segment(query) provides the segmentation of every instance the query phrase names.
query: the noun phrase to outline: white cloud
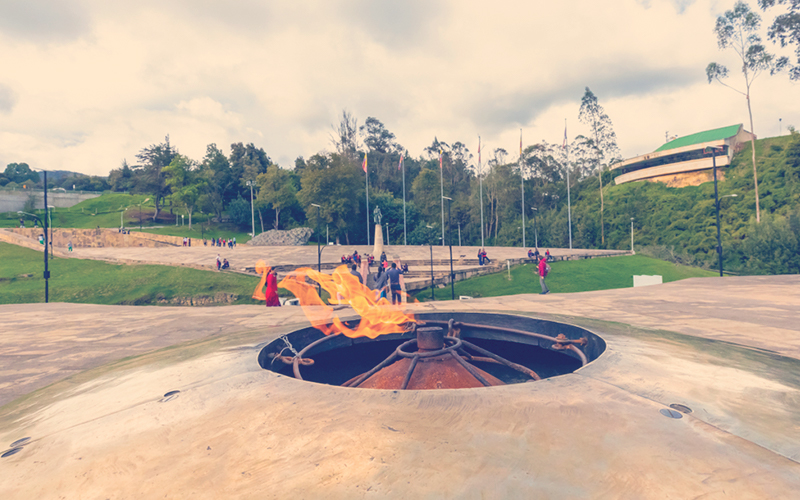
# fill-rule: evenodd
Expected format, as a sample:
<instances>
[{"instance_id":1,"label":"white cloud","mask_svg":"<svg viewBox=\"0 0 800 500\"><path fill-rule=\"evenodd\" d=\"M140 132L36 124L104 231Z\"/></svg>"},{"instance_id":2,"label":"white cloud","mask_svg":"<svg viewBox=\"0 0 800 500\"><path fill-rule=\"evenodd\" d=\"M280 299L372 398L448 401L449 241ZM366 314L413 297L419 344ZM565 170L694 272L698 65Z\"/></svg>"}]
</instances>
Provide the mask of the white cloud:
<instances>
[{"instance_id":1,"label":"white cloud","mask_svg":"<svg viewBox=\"0 0 800 500\"><path fill-rule=\"evenodd\" d=\"M363 0L259 2L255 1L104 2L89 0L49 2L66 14L58 36L40 36L54 21L34 22L29 10L0 10L8 16L0 25L0 50L9 69L0 85L0 164L21 160L40 167L103 174L168 134L180 151L198 160L212 141L225 150L233 142L253 142L284 166L291 166L295 157L330 148L330 126L345 107L363 122L369 115L379 118L415 156L436 137L449 142L460 140L475 150L479 133L488 146L515 151L521 126L527 143L544 139L560 143L566 117L571 137L584 131L577 120L580 99L586 86L593 90L614 122L623 155L630 156L658 148L666 132L684 134L748 120L742 97L705 79L704 66L713 59L736 68L729 54L718 51L712 30L715 16L733 5L713 0L620 0L612 4L587 0L555 3L462 0L397 2ZM759 136L777 134L777 119L800 125L799 89L784 77L762 77L753 88L754 126Z\"/></svg>"}]
</instances>

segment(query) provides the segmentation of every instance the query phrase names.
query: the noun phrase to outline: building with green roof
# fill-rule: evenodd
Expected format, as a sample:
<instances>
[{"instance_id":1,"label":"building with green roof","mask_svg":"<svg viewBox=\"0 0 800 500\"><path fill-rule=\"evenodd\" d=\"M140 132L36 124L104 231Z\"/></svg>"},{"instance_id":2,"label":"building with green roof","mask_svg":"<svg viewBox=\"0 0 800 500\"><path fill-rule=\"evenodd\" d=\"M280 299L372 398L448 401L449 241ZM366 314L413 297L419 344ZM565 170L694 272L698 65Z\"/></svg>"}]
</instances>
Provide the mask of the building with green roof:
<instances>
[{"instance_id":1,"label":"building with green roof","mask_svg":"<svg viewBox=\"0 0 800 500\"><path fill-rule=\"evenodd\" d=\"M729 166L734 154L740 150L746 142L750 141L753 134L743 129L742 123L692 134L669 141L651 153L635 157L616 164L612 168L622 173L614 179L616 184L644 180L662 182L671 187L681 187L700 184L712 180L712 153L707 151L708 147L721 148L715 152L717 167L723 167L718 173L719 177L724 178L724 167Z\"/></svg>"}]
</instances>

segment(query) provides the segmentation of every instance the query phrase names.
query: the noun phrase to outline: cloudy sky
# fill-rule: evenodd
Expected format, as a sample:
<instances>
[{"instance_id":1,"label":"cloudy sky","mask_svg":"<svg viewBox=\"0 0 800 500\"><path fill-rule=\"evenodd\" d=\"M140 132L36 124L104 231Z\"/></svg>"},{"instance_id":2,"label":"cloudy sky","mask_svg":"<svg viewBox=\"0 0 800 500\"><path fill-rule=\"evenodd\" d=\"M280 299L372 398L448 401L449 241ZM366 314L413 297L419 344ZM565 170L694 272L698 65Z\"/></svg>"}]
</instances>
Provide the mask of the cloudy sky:
<instances>
[{"instance_id":1,"label":"cloudy sky","mask_svg":"<svg viewBox=\"0 0 800 500\"><path fill-rule=\"evenodd\" d=\"M713 60L732 68L731 85L742 86L733 53L719 51L712 31L715 17L733 6L734 0L571 0L567 1L379 0L320 0L316 1L216 0L0 0L0 168L10 162L28 162L33 168L70 170L103 176L126 159L132 164L139 149L169 136L182 153L199 160L210 142L228 151L232 142L251 142L263 148L280 166L291 167L295 158L330 148L331 126L345 108L362 122L371 115L381 120L414 157L436 137L447 142L463 141L475 153L479 134L486 147L517 151L520 127L526 144L544 140L561 143L567 118L571 137L585 131L578 122L580 99L588 85L612 119L624 157L650 152L664 142L665 133L682 135L748 121L746 103L741 95L705 79L704 67ZM756 81L751 95L758 137L778 135L779 124L800 126L800 87L785 76L763 75Z\"/></svg>"}]
</instances>

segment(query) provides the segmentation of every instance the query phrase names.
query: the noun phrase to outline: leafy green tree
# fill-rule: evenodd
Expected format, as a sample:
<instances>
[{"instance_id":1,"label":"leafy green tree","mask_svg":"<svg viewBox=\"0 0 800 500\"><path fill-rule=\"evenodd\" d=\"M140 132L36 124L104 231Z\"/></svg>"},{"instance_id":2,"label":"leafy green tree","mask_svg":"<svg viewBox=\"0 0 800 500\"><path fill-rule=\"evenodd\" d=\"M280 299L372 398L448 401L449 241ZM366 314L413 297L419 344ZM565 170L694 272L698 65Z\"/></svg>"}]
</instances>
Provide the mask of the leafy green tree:
<instances>
[{"instance_id":1,"label":"leafy green tree","mask_svg":"<svg viewBox=\"0 0 800 500\"><path fill-rule=\"evenodd\" d=\"M251 211L250 202L239 196L228 204L227 211L231 222L240 227L250 227L251 223Z\"/></svg>"},{"instance_id":2,"label":"leafy green tree","mask_svg":"<svg viewBox=\"0 0 800 500\"><path fill-rule=\"evenodd\" d=\"M297 203L297 189L292 172L282 169L274 164L269 166L266 173L259 174L256 180L258 187L258 200L266 203L270 205L275 213L275 221L273 225L274 229L279 229L281 210L292 206Z\"/></svg>"},{"instance_id":3,"label":"leafy green tree","mask_svg":"<svg viewBox=\"0 0 800 500\"><path fill-rule=\"evenodd\" d=\"M751 88L754 81L763 71L774 69L774 56L767 52L758 33L761 21L760 16L751 10L749 5L739 0L732 9L717 18L714 31L717 37L719 49L731 48L737 55L741 61L741 68L745 84L743 91L729 85L723 81L728 75L729 71L725 66L715 62L709 63L706 69L707 78L709 83L715 80L745 97L750 121L750 130L753 135L751 139L756 211L756 220L760 223L760 209L754 131L750 94Z\"/></svg>"},{"instance_id":4,"label":"leafy green tree","mask_svg":"<svg viewBox=\"0 0 800 500\"><path fill-rule=\"evenodd\" d=\"M5 170L4 175L9 181L19 184L29 181L37 184L41 181L38 172L32 171L30 167L27 163L9 163Z\"/></svg>"},{"instance_id":5,"label":"leafy green tree","mask_svg":"<svg viewBox=\"0 0 800 500\"><path fill-rule=\"evenodd\" d=\"M778 4L787 6L788 10L775 18L769 28L768 33L769 39L783 47L790 45L795 45L796 63L790 65L787 57L780 58L776 63L779 67L789 66L789 75L792 80L800 80L800 1L796 0L759 0L759 4L764 11Z\"/></svg>"},{"instance_id":6,"label":"leafy green tree","mask_svg":"<svg viewBox=\"0 0 800 500\"><path fill-rule=\"evenodd\" d=\"M358 217L360 211L359 200L363 198L363 177L360 169L346 158L341 157L337 152L329 156L327 168L306 168L301 179L301 189L296 196L305 210L306 217L311 227L316 228L318 223L321 227L328 223L334 227L334 236L337 240L343 236L350 245L350 231L354 229L357 222L364 219ZM311 204L316 204L321 206L318 219L318 209Z\"/></svg>"},{"instance_id":7,"label":"leafy green tree","mask_svg":"<svg viewBox=\"0 0 800 500\"><path fill-rule=\"evenodd\" d=\"M245 145L241 143L235 143L231 145L230 164L232 178L239 184L236 187L236 196L249 196L249 187L247 187L247 181L255 182L257 176L266 172L267 168L272 162L263 149L255 147L252 143ZM232 191L228 196L233 196Z\"/></svg>"},{"instance_id":8,"label":"leafy green tree","mask_svg":"<svg viewBox=\"0 0 800 500\"><path fill-rule=\"evenodd\" d=\"M185 208L189 216L189 229L191 230L193 212L206 186L206 180L199 173L195 167L195 163L187 157L178 153L169 165L163 169L167 185L171 191L170 199L177 204Z\"/></svg>"},{"instance_id":9,"label":"leafy green tree","mask_svg":"<svg viewBox=\"0 0 800 500\"><path fill-rule=\"evenodd\" d=\"M600 183L600 216L601 244L605 245L604 222L604 206L602 176L602 171L612 163L619 160L620 154L616 139L616 135L613 129L613 124L603 108L599 103L597 98L587 86L581 101L581 106L579 112L579 120L590 127L591 135L589 147L593 150L595 161L595 167Z\"/></svg>"},{"instance_id":10,"label":"leafy green tree","mask_svg":"<svg viewBox=\"0 0 800 500\"><path fill-rule=\"evenodd\" d=\"M134 189L136 182L133 171L124 159L120 168L111 170L108 178L108 182L111 190L118 192L130 191Z\"/></svg>"},{"instance_id":11,"label":"leafy green tree","mask_svg":"<svg viewBox=\"0 0 800 500\"><path fill-rule=\"evenodd\" d=\"M178 152L169 142L169 136L165 136L165 142L144 148L135 157L142 163L132 168L138 175L136 189L140 193L152 193L155 207L154 221L158 218L164 198L170 194L163 171L164 167L170 164Z\"/></svg>"},{"instance_id":12,"label":"leafy green tree","mask_svg":"<svg viewBox=\"0 0 800 500\"><path fill-rule=\"evenodd\" d=\"M411 187L411 192L414 201L422 216L425 223L430 224L436 222L441 224L440 212L441 208L440 201L441 194L440 181L440 177L437 163L433 168L427 167L422 169L420 173L414 180Z\"/></svg>"},{"instance_id":13,"label":"leafy green tree","mask_svg":"<svg viewBox=\"0 0 800 500\"><path fill-rule=\"evenodd\" d=\"M207 186L206 190L199 200L199 205L202 210L214 213L220 219L227 200L235 199L239 186L238 179L234 179L228 158L214 143L207 145L206 153L199 167L201 176L205 179Z\"/></svg>"}]
</instances>

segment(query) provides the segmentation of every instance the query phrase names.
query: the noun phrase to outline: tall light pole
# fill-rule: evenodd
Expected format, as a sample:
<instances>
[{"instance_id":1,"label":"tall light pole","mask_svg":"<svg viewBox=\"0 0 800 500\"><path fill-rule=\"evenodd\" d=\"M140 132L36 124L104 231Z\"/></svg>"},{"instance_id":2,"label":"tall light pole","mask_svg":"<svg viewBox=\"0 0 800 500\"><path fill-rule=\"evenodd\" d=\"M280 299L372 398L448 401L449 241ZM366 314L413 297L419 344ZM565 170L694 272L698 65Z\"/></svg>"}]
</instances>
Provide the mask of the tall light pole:
<instances>
[{"instance_id":1,"label":"tall light pole","mask_svg":"<svg viewBox=\"0 0 800 500\"><path fill-rule=\"evenodd\" d=\"M634 249L634 239L633 226L634 218L632 217L630 218L631 224L631 253L634 254L635 254Z\"/></svg>"},{"instance_id":2,"label":"tall light pole","mask_svg":"<svg viewBox=\"0 0 800 500\"><path fill-rule=\"evenodd\" d=\"M128 210L131 207L127 207L121 211L120 220L120 228L122 229L124 226L123 218L124 212Z\"/></svg>"},{"instance_id":3,"label":"tall light pole","mask_svg":"<svg viewBox=\"0 0 800 500\"><path fill-rule=\"evenodd\" d=\"M538 248L538 225L537 220L538 208L534 207L531 207L534 212L534 222L535 242L535 248L539 249Z\"/></svg>"},{"instance_id":4,"label":"tall light pole","mask_svg":"<svg viewBox=\"0 0 800 500\"><path fill-rule=\"evenodd\" d=\"M251 229L252 227L251 237L253 238L255 237L254 214L253 191L253 185L252 181L247 180L246 185L250 187L251 195Z\"/></svg>"},{"instance_id":5,"label":"tall light pole","mask_svg":"<svg viewBox=\"0 0 800 500\"><path fill-rule=\"evenodd\" d=\"M452 247L452 235L451 212L451 208L452 198L448 197L443 197L443 200L448 200L448 241L450 257L450 269L451 291L451 296L452 300L455 300L454 285L454 272L453 268Z\"/></svg>"},{"instance_id":6,"label":"tall light pole","mask_svg":"<svg viewBox=\"0 0 800 500\"><path fill-rule=\"evenodd\" d=\"M142 232L142 213L141 211L143 203L149 201L149 198L147 198L138 204L139 208L140 229L140 232Z\"/></svg>"},{"instance_id":7,"label":"tall light pole","mask_svg":"<svg viewBox=\"0 0 800 500\"><path fill-rule=\"evenodd\" d=\"M318 212L317 221L316 227L317 227L316 231L317 235L318 251L318 273L322 274L321 273L321 252L319 228L320 212L321 208L322 207L318 204L313 203L310 205L316 207ZM318 293L321 299L321 286L318 281Z\"/></svg>"},{"instance_id":8,"label":"tall light pole","mask_svg":"<svg viewBox=\"0 0 800 500\"><path fill-rule=\"evenodd\" d=\"M430 263L431 285L431 300L435 302L435 292L434 294L435 285L433 269L433 259L432 248L433 240L431 235L431 239L429 239L430 255ZM434 226L426 225L426 227L430 229L434 229Z\"/></svg>"},{"instance_id":9,"label":"tall light pole","mask_svg":"<svg viewBox=\"0 0 800 500\"><path fill-rule=\"evenodd\" d=\"M719 208L719 203L717 175L716 158L717 152L724 152L724 148L709 146L704 149L704 153L710 153L712 158L712 166L714 186L715 206L717 233L717 248L720 277L724 276L723 275L722 251L721 240L720 219Z\"/></svg>"},{"instance_id":10,"label":"tall light pole","mask_svg":"<svg viewBox=\"0 0 800 500\"><path fill-rule=\"evenodd\" d=\"M44 272L45 286L45 302L47 303L49 299L49 288L48 284L49 276L48 265L47 232L47 227L37 215L35 214L22 211L17 211L17 214L30 216L36 219L41 224L44 229L45 233L45 249L44 256L45 260L44 262L45 268Z\"/></svg>"},{"instance_id":11,"label":"tall light pole","mask_svg":"<svg viewBox=\"0 0 800 500\"><path fill-rule=\"evenodd\" d=\"M479 155L478 166L479 188L480 205L481 213L481 246L482 250L485 247L484 242L484 202L482 194L482 188L481 155L481 145L480 136L478 136L479 140L478 155Z\"/></svg>"}]
</instances>

